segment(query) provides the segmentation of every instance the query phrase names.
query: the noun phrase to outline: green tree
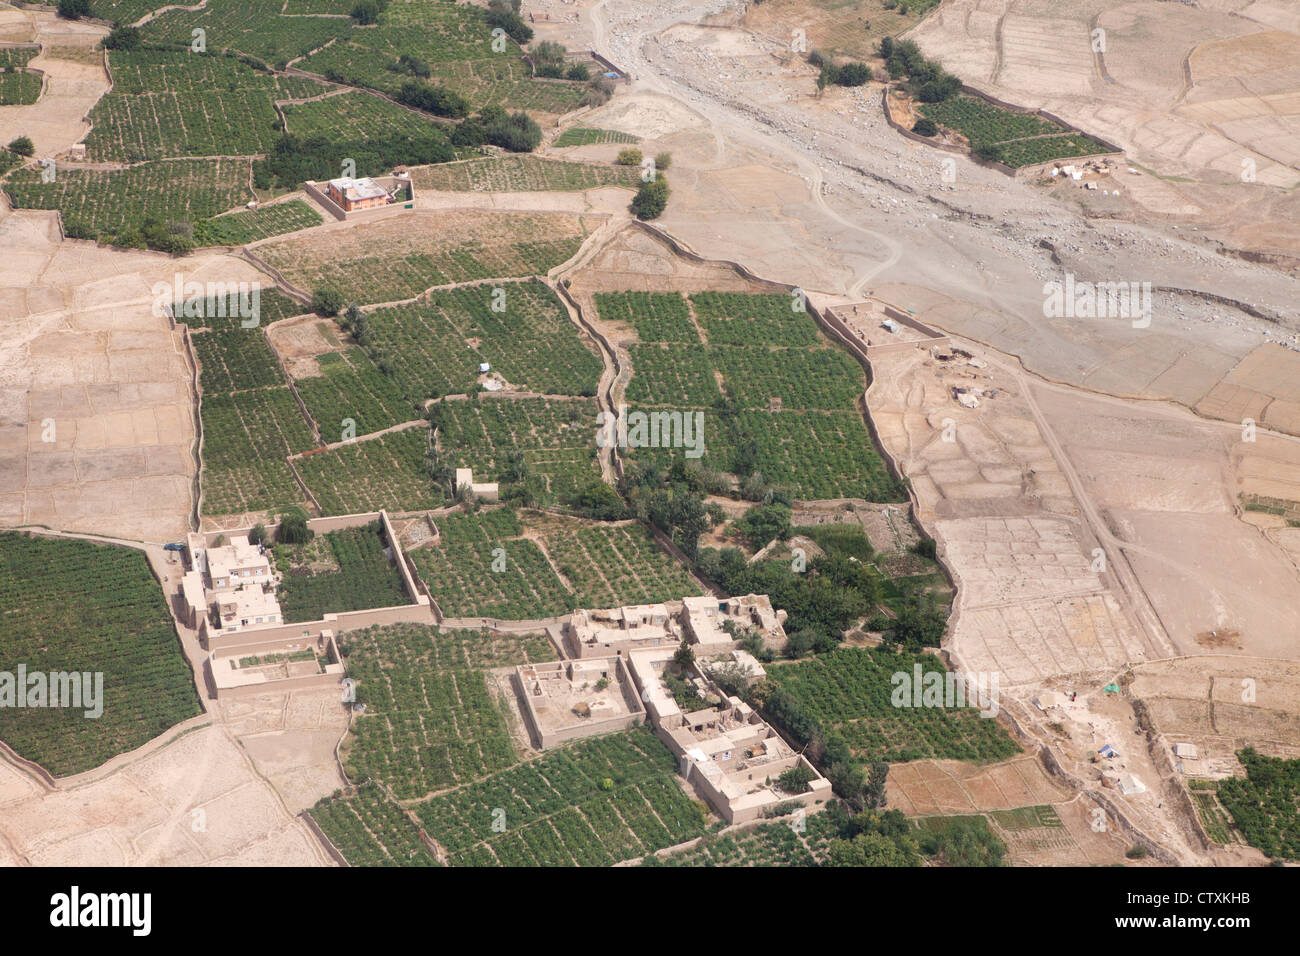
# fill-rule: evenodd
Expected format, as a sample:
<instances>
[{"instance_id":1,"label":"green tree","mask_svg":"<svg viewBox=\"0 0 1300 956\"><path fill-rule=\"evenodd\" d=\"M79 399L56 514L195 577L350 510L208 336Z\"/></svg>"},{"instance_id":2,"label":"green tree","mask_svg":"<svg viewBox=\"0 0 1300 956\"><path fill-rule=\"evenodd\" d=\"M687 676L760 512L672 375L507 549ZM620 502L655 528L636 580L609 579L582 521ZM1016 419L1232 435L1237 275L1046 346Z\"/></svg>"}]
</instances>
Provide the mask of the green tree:
<instances>
[{"instance_id":1,"label":"green tree","mask_svg":"<svg viewBox=\"0 0 1300 956\"><path fill-rule=\"evenodd\" d=\"M307 515L298 508L280 515L280 521L277 536L279 542L285 544L299 544L308 542L312 536L307 524Z\"/></svg>"},{"instance_id":2,"label":"green tree","mask_svg":"<svg viewBox=\"0 0 1300 956\"><path fill-rule=\"evenodd\" d=\"M906 867L911 865L906 854L895 841L879 833L863 832L849 840L837 839L830 842L827 852L826 865L836 867Z\"/></svg>"},{"instance_id":3,"label":"green tree","mask_svg":"<svg viewBox=\"0 0 1300 956\"><path fill-rule=\"evenodd\" d=\"M785 793L795 795L805 793L810 790L810 785L815 775L804 763L800 762L779 775L777 781L778 787Z\"/></svg>"},{"instance_id":4,"label":"green tree","mask_svg":"<svg viewBox=\"0 0 1300 956\"><path fill-rule=\"evenodd\" d=\"M62 18L73 20L91 16L90 0L59 0L57 8L57 15Z\"/></svg>"},{"instance_id":5,"label":"green tree","mask_svg":"<svg viewBox=\"0 0 1300 956\"><path fill-rule=\"evenodd\" d=\"M632 202L632 210L641 220L649 220L657 218L665 211L670 193L666 178L658 175L653 181L641 185Z\"/></svg>"},{"instance_id":6,"label":"green tree","mask_svg":"<svg viewBox=\"0 0 1300 956\"><path fill-rule=\"evenodd\" d=\"M318 314L329 317L336 316L344 307L345 302L342 293L332 287L325 287L314 290L311 302L311 309Z\"/></svg>"},{"instance_id":7,"label":"green tree","mask_svg":"<svg viewBox=\"0 0 1300 956\"><path fill-rule=\"evenodd\" d=\"M24 135L16 138L8 144L8 149L13 152L23 156L29 157L34 154L34 144L30 137Z\"/></svg>"}]
</instances>

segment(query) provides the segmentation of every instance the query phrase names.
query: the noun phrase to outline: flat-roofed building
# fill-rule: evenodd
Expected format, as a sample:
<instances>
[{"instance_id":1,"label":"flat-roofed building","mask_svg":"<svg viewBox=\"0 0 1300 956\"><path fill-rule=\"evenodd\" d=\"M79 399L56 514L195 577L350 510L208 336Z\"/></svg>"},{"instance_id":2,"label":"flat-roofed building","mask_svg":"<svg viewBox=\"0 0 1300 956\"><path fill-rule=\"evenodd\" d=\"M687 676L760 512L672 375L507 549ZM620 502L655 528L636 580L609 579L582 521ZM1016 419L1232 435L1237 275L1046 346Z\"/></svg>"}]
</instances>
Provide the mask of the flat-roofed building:
<instances>
[{"instance_id":1,"label":"flat-roofed building","mask_svg":"<svg viewBox=\"0 0 1300 956\"><path fill-rule=\"evenodd\" d=\"M573 656L580 658L612 655L624 657L633 651L665 647L676 647L682 638L680 628L664 604L651 604L599 610L576 610L565 623L563 631L567 648Z\"/></svg>"},{"instance_id":2,"label":"flat-roofed building","mask_svg":"<svg viewBox=\"0 0 1300 956\"><path fill-rule=\"evenodd\" d=\"M327 193L330 199L346 212L375 208L387 205L390 199L388 190L371 178L361 178L341 177L329 181L327 185Z\"/></svg>"},{"instance_id":3,"label":"flat-roofed building","mask_svg":"<svg viewBox=\"0 0 1300 956\"><path fill-rule=\"evenodd\" d=\"M262 585L271 581L271 569L270 560L261 546L251 544L246 535L232 535L226 545L207 548L206 557L209 589L218 592L236 589L248 584Z\"/></svg>"},{"instance_id":4,"label":"flat-roofed building","mask_svg":"<svg viewBox=\"0 0 1300 956\"><path fill-rule=\"evenodd\" d=\"M216 595L216 604L221 630L231 632L249 628L283 623L280 608L274 594L256 584Z\"/></svg>"},{"instance_id":5,"label":"flat-roofed building","mask_svg":"<svg viewBox=\"0 0 1300 956\"><path fill-rule=\"evenodd\" d=\"M708 596L684 598L681 618L683 630L687 638L695 647L696 653L706 655L724 653L734 647L737 639L732 632L755 631L762 637L765 645L774 649L782 648L787 640L783 626L787 612L774 609L767 595L750 595L722 598Z\"/></svg>"}]
</instances>

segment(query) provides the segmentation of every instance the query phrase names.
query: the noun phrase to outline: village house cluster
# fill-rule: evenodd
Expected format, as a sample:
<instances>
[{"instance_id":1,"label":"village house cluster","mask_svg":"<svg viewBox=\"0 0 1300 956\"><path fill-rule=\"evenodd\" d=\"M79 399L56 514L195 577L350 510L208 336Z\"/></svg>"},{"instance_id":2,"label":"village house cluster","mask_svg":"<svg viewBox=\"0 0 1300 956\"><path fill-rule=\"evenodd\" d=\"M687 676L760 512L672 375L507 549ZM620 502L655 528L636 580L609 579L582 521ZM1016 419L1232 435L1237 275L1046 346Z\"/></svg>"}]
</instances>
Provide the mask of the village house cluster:
<instances>
[{"instance_id":1,"label":"village house cluster","mask_svg":"<svg viewBox=\"0 0 1300 956\"><path fill-rule=\"evenodd\" d=\"M617 731L648 721L679 762L679 772L728 824L752 821L781 806L815 807L830 797L831 785L804 757L788 745L749 705L723 689L714 678L721 668L729 668L750 684L766 675L757 659L738 645L746 635L758 635L766 646L779 647L785 643L785 612L773 608L766 594L724 598L709 596L685 598L676 612L663 604L576 611L563 627L565 649L573 659L516 667L514 677L522 712L536 745L544 749L572 739ZM705 706L684 712L663 679L670 669L679 674ZM778 782L783 772L803 766L812 780L802 793L783 793ZM683 644L691 649L694 661L687 669L675 660Z\"/></svg>"}]
</instances>

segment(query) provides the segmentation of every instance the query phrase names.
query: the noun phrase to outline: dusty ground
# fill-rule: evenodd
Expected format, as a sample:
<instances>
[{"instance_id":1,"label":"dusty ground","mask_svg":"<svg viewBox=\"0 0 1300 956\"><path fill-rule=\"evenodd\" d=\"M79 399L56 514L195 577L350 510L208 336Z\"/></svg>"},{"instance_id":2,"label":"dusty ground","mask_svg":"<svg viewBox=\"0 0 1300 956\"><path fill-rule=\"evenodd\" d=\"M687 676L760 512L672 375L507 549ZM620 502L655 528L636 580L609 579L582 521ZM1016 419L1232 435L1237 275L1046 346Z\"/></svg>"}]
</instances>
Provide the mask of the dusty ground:
<instances>
[{"instance_id":1,"label":"dusty ground","mask_svg":"<svg viewBox=\"0 0 1300 956\"><path fill-rule=\"evenodd\" d=\"M209 725L174 740L92 782L47 794L20 771L0 762L0 863L11 865L208 865L265 866L322 865L330 862L303 823L292 815L296 810L259 773L238 742L219 726Z\"/></svg>"},{"instance_id":2,"label":"dusty ground","mask_svg":"<svg viewBox=\"0 0 1300 956\"><path fill-rule=\"evenodd\" d=\"M86 242L60 242L55 216L42 212L12 212L0 209L0 243L8 252L0 263L0 449L0 525L36 524L155 541L170 540L187 531L195 470L191 375L180 338L170 330L167 318L153 315L151 289L156 282L173 283L176 273L198 280L251 281L261 277L245 264L221 255L200 254L179 262L161 254L112 250Z\"/></svg>"},{"instance_id":3,"label":"dusty ground","mask_svg":"<svg viewBox=\"0 0 1300 956\"><path fill-rule=\"evenodd\" d=\"M91 128L84 118L110 86L101 55L89 56L90 50L109 31L106 27L80 22L57 19L51 11L21 10L5 5L0 8L0 41L41 43L45 48L28 66L46 72L44 92L38 102L32 105L0 107L0 143L7 143L21 135L29 136L34 142L37 157L55 156L83 138Z\"/></svg>"},{"instance_id":4,"label":"dusty ground","mask_svg":"<svg viewBox=\"0 0 1300 956\"><path fill-rule=\"evenodd\" d=\"M1007 847L1007 862L1012 865L1104 865L1122 862L1131 843L1113 828L1095 829L1097 803L1048 776L1037 757L1028 755L984 767L953 761L922 760L891 768L887 789L887 805L912 816L982 813ZM1013 810L1024 807L1050 807L1059 820L1059 826L1026 826L1020 815L992 812Z\"/></svg>"}]
</instances>

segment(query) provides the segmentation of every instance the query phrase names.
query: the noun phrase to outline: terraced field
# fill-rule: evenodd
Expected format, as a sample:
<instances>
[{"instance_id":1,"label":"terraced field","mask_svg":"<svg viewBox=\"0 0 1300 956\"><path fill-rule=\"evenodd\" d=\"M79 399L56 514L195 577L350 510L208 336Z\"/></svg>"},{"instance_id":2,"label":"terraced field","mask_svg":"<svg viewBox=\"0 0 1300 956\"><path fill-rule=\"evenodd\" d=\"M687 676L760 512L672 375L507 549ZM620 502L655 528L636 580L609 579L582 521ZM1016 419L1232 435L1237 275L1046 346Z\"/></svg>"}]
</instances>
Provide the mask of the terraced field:
<instances>
[{"instance_id":1,"label":"terraced field","mask_svg":"<svg viewBox=\"0 0 1300 956\"><path fill-rule=\"evenodd\" d=\"M504 155L420 168L414 172L413 179L418 189L465 192L576 191L611 185L635 189L640 185L639 168L625 166L568 162L529 155Z\"/></svg>"},{"instance_id":2,"label":"terraced field","mask_svg":"<svg viewBox=\"0 0 1300 956\"><path fill-rule=\"evenodd\" d=\"M77 237L89 231L104 237L117 236L139 227L148 219L196 223L244 205L252 196L249 187L250 159L185 159L151 162L121 170L59 169L55 182L42 182L40 169L19 169L5 184L16 208L53 209L61 212L66 232Z\"/></svg>"},{"instance_id":3,"label":"terraced field","mask_svg":"<svg viewBox=\"0 0 1300 956\"><path fill-rule=\"evenodd\" d=\"M501 508L473 513L453 513L436 519L443 538L438 545L410 553L422 580L447 617L485 617L512 620L540 619L561 615L576 608L573 595L554 572L536 543L521 536L524 530L514 510Z\"/></svg>"},{"instance_id":4,"label":"terraced field","mask_svg":"<svg viewBox=\"0 0 1300 956\"><path fill-rule=\"evenodd\" d=\"M1083 134L1073 133L1055 123L1031 114L1022 114L996 106L976 97L960 95L939 103L920 104L917 109L921 114L968 138L972 151L987 150L987 158L994 159L1014 168L1065 158L1108 152L1103 144Z\"/></svg>"},{"instance_id":5,"label":"terraced field","mask_svg":"<svg viewBox=\"0 0 1300 956\"><path fill-rule=\"evenodd\" d=\"M283 108L289 133L302 137L323 136L345 142L358 142L374 137L387 137L427 133L430 129L445 129L428 117L366 92L353 91L297 104L285 104Z\"/></svg>"},{"instance_id":6,"label":"terraced field","mask_svg":"<svg viewBox=\"0 0 1300 956\"><path fill-rule=\"evenodd\" d=\"M287 456L315 447L317 442L288 386L279 385L243 391L205 395L202 404L204 513L212 515L268 511L304 502L304 496L287 462Z\"/></svg>"},{"instance_id":7,"label":"terraced field","mask_svg":"<svg viewBox=\"0 0 1300 956\"><path fill-rule=\"evenodd\" d=\"M394 379L382 372L360 347L350 347L338 352L328 352L317 357L321 375L295 378L295 387L322 436L330 442L347 440L349 428L353 437L362 436L419 418L419 413L411 402L406 400Z\"/></svg>"},{"instance_id":8,"label":"terraced field","mask_svg":"<svg viewBox=\"0 0 1300 956\"><path fill-rule=\"evenodd\" d=\"M611 130L580 127L574 127L564 131L554 142L554 146L561 148L575 146L614 144L630 144L639 142L638 138L629 134Z\"/></svg>"},{"instance_id":9,"label":"terraced field","mask_svg":"<svg viewBox=\"0 0 1300 956\"><path fill-rule=\"evenodd\" d=\"M307 202L296 199L256 209L225 215L195 224L195 240L202 245L217 245L240 246L257 240L293 232L322 224L324 218Z\"/></svg>"},{"instance_id":10,"label":"terraced field","mask_svg":"<svg viewBox=\"0 0 1300 956\"><path fill-rule=\"evenodd\" d=\"M480 211L420 212L357 226L339 234L328 246L295 238L261 245L257 252L296 286L310 290L325 288L338 290L347 301L363 305L413 299L435 286L493 278L502 279L542 275L573 256L593 224L574 216L515 214Z\"/></svg>"},{"instance_id":11,"label":"terraced field","mask_svg":"<svg viewBox=\"0 0 1300 956\"><path fill-rule=\"evenodd\" d=\"M99 162L137 162L175 157L252 155L265 152L279 135L273 100L284 97L286 88L274 76L259 72L233 58L157 50L131 52L113 51L108 59L115 87L97 103L89 115L93 128L86 141L88 159ZM288 89L301 93L304 80L288 80Z\"/></svg>"},{"instance_id":12,"label":"terraced field","mask_svg":"<svg viewBox=\"0 0 1300 956\"><path fill-rule=\"evenodd\" d=\"M0 72L0 106L17 105L28 105L36 103L39 98L42 87L42 79L38 74L25 72Z\"/></svg>"},{"instance_id":13,"label":"terraced field","mask_svg":"<svg viewBox=\"0 0 1300 956\"><path fill-rule=\"evenodd\" d=\"M604 608L635 604L660 603L706 592L684 567L660 548L647 529L636 523L585 525L555 519L550 522L539 522L536 526L552 559L561 572L574 586L578 606L585 608Z\"/></svg>"},{"instance_id":14,"label":"terraced field","mask_svg":"<svg viewBox=\"0 0 1300 956\"><path fill-rule=\"evenodd\" d=\"M387 545L380 521L367 526L331 531L299 546L276 545L274 551L276 568L282 574L278 597L285 623L319 620L326 614L374 608L393 607L412 603L404 588L401 574L385 553Z\"/></svg>"}]
</instances>

